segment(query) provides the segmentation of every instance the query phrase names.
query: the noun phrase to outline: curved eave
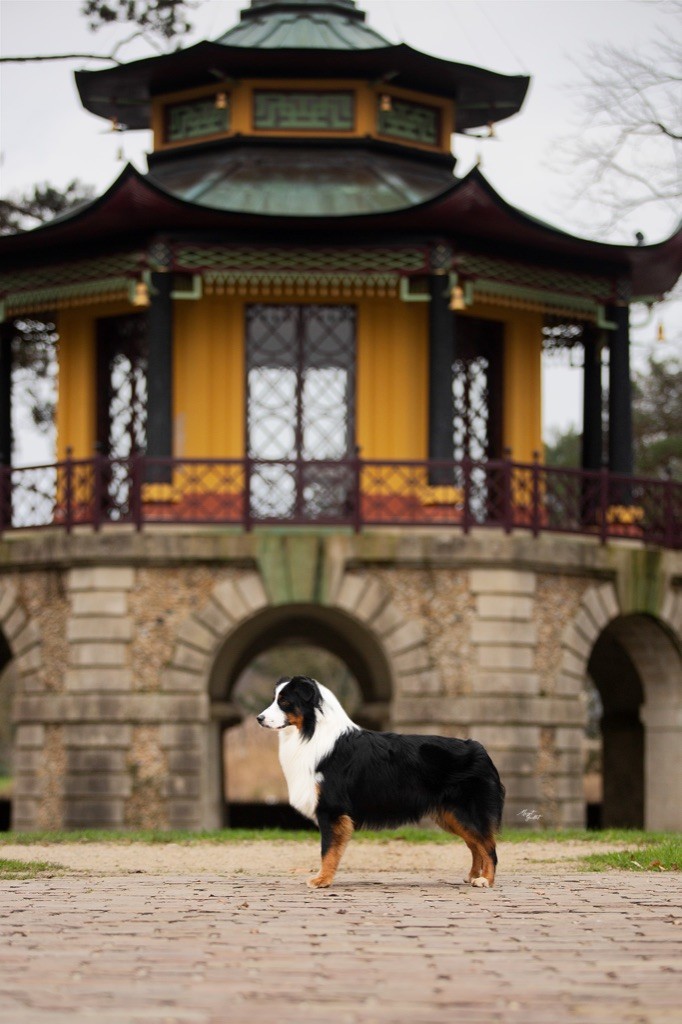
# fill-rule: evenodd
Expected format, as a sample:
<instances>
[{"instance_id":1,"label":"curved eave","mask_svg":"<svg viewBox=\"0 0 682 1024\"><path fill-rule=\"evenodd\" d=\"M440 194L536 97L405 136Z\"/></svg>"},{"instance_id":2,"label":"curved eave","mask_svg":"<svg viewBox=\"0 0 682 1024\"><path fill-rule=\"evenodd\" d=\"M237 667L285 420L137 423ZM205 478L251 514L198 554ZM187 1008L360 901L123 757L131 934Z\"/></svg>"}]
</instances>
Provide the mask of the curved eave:
<instances>
[{"instance_id":1,"label":"curved eave","mask_svg":"<svg viewBox=\"0 0 682 1024\"><path fill-rule=\"evenodd\" d=\"M226 239L250 234L252 239L272 242L273 234L285 239L304 235L310 242L335 240L342 245L350 235L357 245L363 237L373 240L411 233L450 238L458 249L470 246L507 253L519 259L602 274L608 273L630 279L633 297L662 296L674 286L682 271L682 227L662 242L647 246L627 246L585 240L548 225L505 203L476 168L432 200L391 213L311 218L259 215L203 207L177 198L128 165L111 187L99 198L41 227L20 234L0 237L0 265L43 264L58 261L73 247L92 250L115 247L133 236L143 237L158 233L175 234L186 231L208 233L230 232Z\"/></svg>"},{"instance_id":2,"label":"curved eave","mask_svg":"<svg viewBox=\"0 0 682 1024\"><path fill-rule=\"evenodd\" d=\"M177 198L222 212L227 210L240 213L306 219L333 218L335 222L344 217L395 212L418 206L448 191L453 183L452 159L440 154L415 154L403 147L357 139L336 143L329 140L297 141L249 140L238 139L183 153L172 150L150 158L148 181Z\"/></svg>"},{"instance_id":3,"label":"curved eave","mask_svg":"<svg viewBox=\"0 0 682 1024\"><path fill-rule=\"evenodd\" d=\"M661 297L674 287L682 273L682 222L667 239L651 245L637 246L599 242L573 235L528 214L511 205L500 196L478 169L474 168L445 196L436 201L445 231L454 229L458 238L466 234L478 241L509 245L510 251L521 250L540 261L545 254L561 262L583 264L583 269L597 272L596 267L611 267L613 272L629 278L633 298Z\"/></svg>"},{"instance_id":4,"label":"curved eave","mask_svg":"<svg viewBox=\"0 0 682 1024\"><path fill-rule=\"evenodd\" d=\"M117 119L132 129L148 128L151 122L151 96L216 82L220 78L291 78L293 73L299 78L389 80L392 84L455 100L457 107L456 130L460 132L513 116L521 108L530 80L528 76L510 76L469 65L452 62L423 53L403 44L361 50L301 49L251 49L205 41L175 53L147 58L108 69L75 72L76 83L83 106L92 113L108 119Z\"/></svg>"}]
</instances>

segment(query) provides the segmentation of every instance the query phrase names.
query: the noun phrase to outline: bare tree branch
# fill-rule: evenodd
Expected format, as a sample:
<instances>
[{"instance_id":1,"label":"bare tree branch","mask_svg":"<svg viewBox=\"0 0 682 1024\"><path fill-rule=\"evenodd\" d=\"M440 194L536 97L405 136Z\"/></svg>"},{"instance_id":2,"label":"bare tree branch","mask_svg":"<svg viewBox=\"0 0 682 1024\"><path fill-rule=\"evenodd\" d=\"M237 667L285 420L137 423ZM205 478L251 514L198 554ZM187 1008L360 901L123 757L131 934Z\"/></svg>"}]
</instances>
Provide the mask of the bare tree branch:
<instances>
[{"instance_id":1,"label":"bare tree branch","mask_svg":"<svg viewBox=\"0 0 682 1024\"><path fill-rule=\"evenodd\" d=\"M118 42L109 54L78 53L17 55L0 57L0 63L29 63L75 59L86 60L109 61L119 65L123 62L116 57L121 48L137 38L143 38L156 52L163 52L164 47L158 44L160 38L166 45L189 32L192 27L187 14L199 6L204 0L82 0L81 11L88 20L89 28L93 31L114 23L135 24L136 28L133 33Z\"/></svg>"},{"instance_id":2,"label":"bare tree branch","mask_svg":"<svg viewBox=\"0 0 682 1024\"><path fill-rule=\"evenodd\" d=\"M669 0L657 6L671 18L669 32L661 30L651 42L637 53L610 45L592 47L578 64L582 80L572 87L582 101L583 116L574 133L559 140L555 147L552 166L571 175L571 199L577 203L590 199L603 211L602 222L596 226L606 232L622 224L623 216L652 203L679 213L682 194L682 109L679 86L682 81L682 40L674 25L682 14L682 1ZM589 226L594 230L594 214L592 210Z\"/></svg>"},{"instance_id":3,"label":"bare tree branch","mask_svg":"<svg viewBox=\"0 0 682 1024\"><path fill-rule=\"evenodd\" d=\"M5 56L0 57L0 63L16 63L50 61L80 59L108 61L113 61L118 64L122 63L111 54L107 55L100 54L80 53L69 53L65 54L39 55Z\"/></svg>"}]
</instances>

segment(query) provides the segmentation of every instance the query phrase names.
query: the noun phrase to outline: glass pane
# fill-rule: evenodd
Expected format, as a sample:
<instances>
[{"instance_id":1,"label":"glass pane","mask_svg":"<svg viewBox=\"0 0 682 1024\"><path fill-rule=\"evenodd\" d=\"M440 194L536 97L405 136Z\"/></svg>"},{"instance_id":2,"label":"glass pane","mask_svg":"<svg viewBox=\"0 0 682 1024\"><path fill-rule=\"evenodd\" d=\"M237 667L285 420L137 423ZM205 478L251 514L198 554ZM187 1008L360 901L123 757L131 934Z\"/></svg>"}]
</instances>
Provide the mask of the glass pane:
<instances>
[{"instance_id":1,"label":"glass pane","mask_svg":"<svg viewBox=\"0 0 682 1024\"><path fill-rule=\"evenodd\" d=\"M260 367L249 370L248 378L249 397L248 414L249 454L252 458L272 459L293 458L296 453L295 429L296 425L296 394L297 376L294 370L272 367Z\"/></svg>"},{"instance_id":2,"label":"glass pane","mask_svg":"<svg viewBox=\"0 0 682 1024\"><path fill-rule=\"evenodd\" d=\"M347 517L352 493L352 475L348 467L328 466L325 462L345 459L353 454L354 434L355 308L347 306L276 306L254 305L247 310L247 405L248 451L251 458L277 461L279 465L266 467L258 463L252 468L251 513L255 518L306 521Z\"/></svg>"},{"instance_id":3,"label":"glass pane","mask_svg":"<svg viewBox=\"0 0 682 1024\"><path fill-rule=\"evenodd\" d=\"M301 457L305 459L340 459L349 456L348 431L348 372L336 368L310 369L304 371L302 400L303 410L303 425Z\"/></svg>"}]
</instances>

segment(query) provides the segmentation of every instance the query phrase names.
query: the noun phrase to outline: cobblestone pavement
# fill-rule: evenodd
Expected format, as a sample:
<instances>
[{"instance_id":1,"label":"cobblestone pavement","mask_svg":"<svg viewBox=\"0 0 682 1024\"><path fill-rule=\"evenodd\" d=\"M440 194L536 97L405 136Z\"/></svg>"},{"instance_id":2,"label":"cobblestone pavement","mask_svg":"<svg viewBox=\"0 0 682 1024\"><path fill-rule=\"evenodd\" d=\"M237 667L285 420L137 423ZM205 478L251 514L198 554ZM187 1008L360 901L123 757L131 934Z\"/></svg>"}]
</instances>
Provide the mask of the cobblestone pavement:
<instances>
[{"instance_id":1,"label":"cobblestone pavement","mask_svg":"<svg viewBox=\"0 0 682 1024\"><path fill-rule=\"evenodd\" d=\"M502 877L493 891L403 875L344 875L330 891L309 891L301 878L133 876L102 877L62 876L38 880L6 882L0 903L0 1018L4 1024L243 1024L415 1022L562 1024L566 1022L679 1024L682 1020L682 878L668 875L574 874L542 879L541 875Z\"/></svg>"}]
</instances>

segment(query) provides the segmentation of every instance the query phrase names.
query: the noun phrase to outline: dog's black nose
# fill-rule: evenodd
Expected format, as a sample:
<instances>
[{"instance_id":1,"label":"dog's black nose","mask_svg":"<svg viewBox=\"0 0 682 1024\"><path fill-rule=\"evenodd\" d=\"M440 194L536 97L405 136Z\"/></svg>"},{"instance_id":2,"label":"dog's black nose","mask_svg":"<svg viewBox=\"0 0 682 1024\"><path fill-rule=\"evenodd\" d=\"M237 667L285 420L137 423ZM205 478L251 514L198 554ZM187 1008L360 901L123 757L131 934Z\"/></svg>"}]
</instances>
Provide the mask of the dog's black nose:
<instances>
[{"instance_id":1,"label":"dog's black nose","mask_svg":"<svg viewBox=\"0 0 682 1024\"><path fill-rule=\"evenodd\" d=\"M263 724L264 714L265 713L262 713L258 715L257 718L258 723L262 725Z\"/></svg>"}]
</instances>

